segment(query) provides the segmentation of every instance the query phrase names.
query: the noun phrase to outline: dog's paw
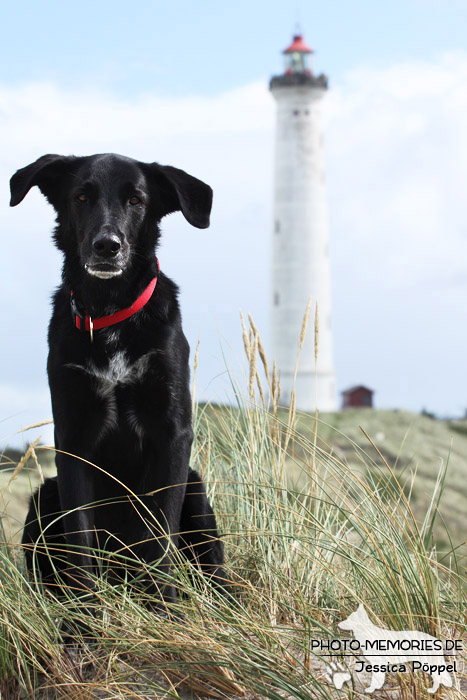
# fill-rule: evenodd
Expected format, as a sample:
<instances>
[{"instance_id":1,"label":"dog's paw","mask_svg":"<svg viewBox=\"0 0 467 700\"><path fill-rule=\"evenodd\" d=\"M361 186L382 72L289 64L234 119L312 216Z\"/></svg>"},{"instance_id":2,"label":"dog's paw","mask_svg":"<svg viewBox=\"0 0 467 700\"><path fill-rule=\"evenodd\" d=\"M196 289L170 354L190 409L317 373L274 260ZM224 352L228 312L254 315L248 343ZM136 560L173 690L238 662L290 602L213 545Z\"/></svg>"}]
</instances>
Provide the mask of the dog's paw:
<instances>
[{"instance_id":1,"label":"dog's paw","mask_svg":"<svg viewBox=\"0 0 467 700\"><path fill-rule=\"evenodd\" d=\"M341 664L337 664L331 661L327 669L327 673L325 676L326 680L334 685L336 689L341 690L344 684L351 680L351 674L347 672Z\"/></svg>"}]
</instances>

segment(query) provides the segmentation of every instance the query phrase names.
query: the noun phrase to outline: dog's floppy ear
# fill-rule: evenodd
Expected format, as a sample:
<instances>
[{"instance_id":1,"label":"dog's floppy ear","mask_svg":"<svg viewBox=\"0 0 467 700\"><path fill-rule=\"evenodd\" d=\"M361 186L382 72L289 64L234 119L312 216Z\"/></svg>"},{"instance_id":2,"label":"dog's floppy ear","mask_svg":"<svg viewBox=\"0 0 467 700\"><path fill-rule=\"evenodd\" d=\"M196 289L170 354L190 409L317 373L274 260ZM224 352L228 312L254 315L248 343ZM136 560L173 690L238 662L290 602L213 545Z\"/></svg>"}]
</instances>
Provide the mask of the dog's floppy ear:
<instances>
[{"instance_id":1,"label":"dog's floppy ear","mask_svg":"<svg viewBox=\"0 0 467 700\"><path fill-rule=\"evenodd\" d=\"M67 169L71 163L78 159L74 156L64 156L53 154L49 154L41 157L37 160L29 165L17 171L12 177L10 181L10 187L11 193L10 206L16 206L21 202L32 187L37 185L41 191L54 206L55 199L54 194L56 190L57 180L66 173Z\"/></svg>"},{"instance_id":2,"label":"dog's floppy ear","mask_svg":"<svg viewBox=\"0 0 467 700\"><path fill-rule=\"evenodd\" d=\"M209 227L213 193L211 187L184 171L171 166L163 166L153 162L150 167L153 174L160 183L161 175L168 187L164 187L164 199L165 215L180 210L191 225L201 229Z\"/></svg>"}]
</instances>

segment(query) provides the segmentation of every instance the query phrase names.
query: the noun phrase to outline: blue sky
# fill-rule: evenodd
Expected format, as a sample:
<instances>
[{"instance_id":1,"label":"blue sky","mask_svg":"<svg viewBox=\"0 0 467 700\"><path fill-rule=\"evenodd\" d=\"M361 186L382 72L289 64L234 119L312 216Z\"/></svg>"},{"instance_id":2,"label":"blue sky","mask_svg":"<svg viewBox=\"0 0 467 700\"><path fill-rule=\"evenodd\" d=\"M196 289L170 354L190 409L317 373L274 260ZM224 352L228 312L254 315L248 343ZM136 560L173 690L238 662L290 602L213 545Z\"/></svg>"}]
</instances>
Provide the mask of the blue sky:
<instances>
[{"instance_id":1,"label":"blue sky","mask_svg":"<svg viewBox=\"0 0 467 700\"><path fill-rule=\"evenodd\" d=\"M282 70L281 50L289 43L298 17L306 39L315 49L315 70L329 74L330 88L323 111L330 216L335 356L339 390L360 382L375 389L377 407L424 408L446 415L462 415L467 405L465 359L467 316L467 231L465 197L467 174L467 1L410 0L387 3L365 1L303 2L147 2L132 7L128 2L83 2L78 4L25 2L4 12L0 32L0 188L0 236L9 244L0 260L0 305L4 335L0 380L0 441L22 426L50 415L45 366L50 293L59 280L60 258L49 240L54 214L37 192L31 192L19 208L8 209L8 180L12 172L46 152L85 153L115 151L144 160L156 160L183 168L214 186L215 200L211 229L201 232L190 228L179 214L164 221L164 241L160 255L162 268L180 284L184 326L192 348L201 339L198 396L224 401L230 389L222 355L239 374L243 363L238 313L251 311L268 344L269 243L272 215L274 104L266 88L271 75Z\"/></svg>"},{"instance_id":2,"label":"blue sky","mask_svg":"<svg viewBox=\"0 0 467 700\"><path fill-rule=\"evenodd\" d=\"M408 60L431 58L441 51L465 48L465 33L467 22L467 3L463 0L395 0L389 3L372 0L331 0L327 2L240 0L230 3L209 0L162 2L148 0L133 6L124 0L82 0L78 5L50 0L40 3L27 1L10 6L3 15L0 31L0 79L7 84L48 79L67 90L90 85L125 96L149 93L177 96L210 95L251 82L267 78L272 70L281 68L278 51L286 45L298 19L309 41L317 51L317 66L327 71L335 82L346 70L362 65L383 66Z\"/></svg>"}]
</instances>

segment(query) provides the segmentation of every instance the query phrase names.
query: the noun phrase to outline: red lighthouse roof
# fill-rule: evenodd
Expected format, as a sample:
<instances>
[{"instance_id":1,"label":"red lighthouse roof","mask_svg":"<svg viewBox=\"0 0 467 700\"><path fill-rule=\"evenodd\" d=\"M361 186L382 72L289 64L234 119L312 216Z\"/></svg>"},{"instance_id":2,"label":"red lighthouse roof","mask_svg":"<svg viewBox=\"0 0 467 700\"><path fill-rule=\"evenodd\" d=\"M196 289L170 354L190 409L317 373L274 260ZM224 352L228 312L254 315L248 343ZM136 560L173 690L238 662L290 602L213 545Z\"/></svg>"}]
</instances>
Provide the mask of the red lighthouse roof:
<instances>
[{"instance_id":1,"label":"red lighthouse roof","mask_svg":"<svg viewBox=\"0 0 467 700\"><path fill-rule=\"evenodd\" d=\"M302 35L298 34L294 35L292 44L283 51L284 54L295 53L295 52L302 53L314 53L312 49L304 42Z\"/></svg>"}]
</instances>

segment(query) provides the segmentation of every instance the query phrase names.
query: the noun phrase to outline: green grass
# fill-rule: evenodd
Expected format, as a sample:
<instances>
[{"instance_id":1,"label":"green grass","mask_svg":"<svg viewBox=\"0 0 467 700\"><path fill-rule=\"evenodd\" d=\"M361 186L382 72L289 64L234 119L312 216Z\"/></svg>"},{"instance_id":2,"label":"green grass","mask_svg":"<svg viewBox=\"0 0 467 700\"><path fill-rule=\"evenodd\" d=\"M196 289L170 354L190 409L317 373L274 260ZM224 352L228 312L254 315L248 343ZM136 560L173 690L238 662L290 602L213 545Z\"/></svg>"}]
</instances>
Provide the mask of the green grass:
<instances>
[{"instance_id":1,"label":"green grass","mask_svg":"<svg viewBox=\"0 0 467 700\"><path fill-rule=\"evenodd\" d=\"M255 397L256 366L249 352L248 400L239 399L237 407L196 406L192 464L206 481L224 537L228 572L234 582L234 600L218 595L180 560L170 575L181 592L176 616L160 617L146 607L144 592L98 579L94 618L87 615L82 601L71 589L65 600L57 599L26 579L21 553L14 543L20 528L11 517L0 548L0 687L2 699L177 698L216 697L220 698L363 698L364 679L354 673L354 683L339 692L325 680L326 660L310 652L311 640L339 638L338 623L363 602L374 623L394 629L418 629L443 638L465 638L465 601L459 549L461 515L453 513L456 494L464 487L461 453L467 436L457 430L451 447L448 425L403 413L365 411L323 416L316 429L314 419L272 406L267 412ZM420 674L388 675L386 687L394 694L374 693L371 698L425 698L430 678ZM100 643L71 654L60 646L57 630L60 621L78 622L86 622ZM31 469L16 476L9 489L33 482L35 472ZM163 577L155 565L146 567L145 575L161 585ZM462 698L460 689L444 690L443 698ZM455 681L465 692L465 677L461 671ZM436 541L443 533L445 548L441 554ZM5 506L11 496L2 481ZM454 525L454 533L444 527L442 519ZM358 429L361 424L375 445ZM37 447L39 460L47 451ZM353 659L341 660L352 667Z\"/></svg>"},{"instance_id":2,"label":"green grass","mask_svg":"<svg viewBox=\"0 0 467 700\"><path fill-rule=\"evenodd\" d=\"M422 522L430 502L439 472L446 467L446 478L443 489L443 495L433 533L433 542L438 548L438 555L449 557L451 537L456 547L463 546L462 552L465 558L467 483L467 421L451 422L431 419L423 415L403 411L352 409L339 413L321 416L319 434L323 444L327 446L356 473L370 470L375 478L379 468L391 467L398 482L410 496L411 507L417 519ZM298 430L311 436L313 420L305 416L298 419ZM374 447L363 433L362 428L374 443Z\"/></svg>"},{"instance_id":3,"label":"green grass","mask_svg":"<svg viewBox=\"0 0 467 700\"><path fill-rule=\"evenodd\" d=\"M410 506L417 520L421 523L429 506L440 470L447 466L443 494L432 535L432 544L437 547L438 555L448 560L453 544L457 549L457 557L464 561L467 554L465 516L467 492L467 420L454 422L432 419L424 415L398 410L379 410L363 408L319 415L316 445L324 452L331 454L355 474L372 482L389 466L394 472L392 481L384 486L396 496L401 487L410 498ZM306 438L303 449L301 441L295 444L295 456L306 462L306 452L313 441L315 426L315 416L297 413L295 430ZM210 405L202 408L217 427L222 416L229 415L232 408ZM294 482L303 480L303 470L295 468L293 459L287 460L290 477ZM287 422L287 411L281 408L278 413L280 421Z\"/></svg>"}]
</instances>

